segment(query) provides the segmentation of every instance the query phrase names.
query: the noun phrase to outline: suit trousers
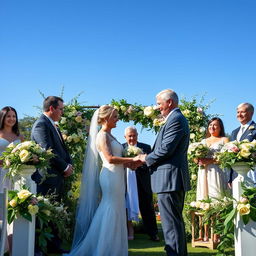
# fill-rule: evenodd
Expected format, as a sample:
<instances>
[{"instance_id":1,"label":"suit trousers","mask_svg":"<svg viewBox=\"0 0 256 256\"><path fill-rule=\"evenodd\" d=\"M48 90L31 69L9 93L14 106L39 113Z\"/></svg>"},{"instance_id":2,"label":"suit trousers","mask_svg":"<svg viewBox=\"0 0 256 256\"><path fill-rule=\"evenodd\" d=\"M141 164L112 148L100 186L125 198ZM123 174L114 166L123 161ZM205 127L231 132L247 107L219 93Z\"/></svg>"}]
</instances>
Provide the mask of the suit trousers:
<instances>
[{"instance_id":1,"label":"suit trousers","mask_svg":"<svg viewBox=\"0 0 256 256\"><path fill-rule=\"evenodd\" d=\"M150 237L153 238L157 235L158 231L157 226L155 214L153 203L153 199L152 192L151 193L145 190L144 186L141 183L140 185L140 180L137 179L137 183L139 203L139 207L141 215L143 221L143 225L145 230Z\"/></svg>"},{"instance_id":2,"label":"suit trousers","mask_svg":"<svg viewBox=\"0 0 256 256\"><path fill-rule=\"evenodd\" d=\"M158 204L160 212L161 220L163 231L166 246L165 247L168 256L187 256L187 247L186 238L185 227L182 215L183 208L184 204L185 192L183 191L170 191L172 192L158 193Z\"/></svg>"}]
</instances>

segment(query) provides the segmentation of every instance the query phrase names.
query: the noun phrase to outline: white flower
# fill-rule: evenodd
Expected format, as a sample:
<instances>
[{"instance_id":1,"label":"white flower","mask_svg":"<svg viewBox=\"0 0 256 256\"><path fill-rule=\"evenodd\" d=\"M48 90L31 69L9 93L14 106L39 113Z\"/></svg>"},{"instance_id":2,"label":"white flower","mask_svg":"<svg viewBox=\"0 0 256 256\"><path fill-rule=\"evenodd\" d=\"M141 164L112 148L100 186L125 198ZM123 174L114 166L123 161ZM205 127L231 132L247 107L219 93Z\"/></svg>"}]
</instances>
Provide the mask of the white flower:
<instances>
[{"instance_id":1,"label":"white flower","mask_svg":"<svg viewBox=\"0 0 256 256\"><path fill-rule=\"evenodd\" d=\"M28 210L31 215L34 215L38 213L39 207L37 205L33 205L31 204L29 205L28 206Z\"/></svg>"},{"instance_id":2,"label":"white flower","mask_svg":"<svg viewBox=\"0 0 256 256\"><path fill-rule=\"evenodd\" d=\"M148 106L144 108L144 115L148 117L150 117L154 114L154 110L152 106Z\"/></svg>"},{"instance_id":3,"label":"white flower","mask_svg":"<svg viewBox=\"0 0 256 256\"><path fill-rule=\"evenodd\" d=\"M190 204L190 206L196 208L196 202L194 201L193 200Z\"/></svg>"},{"instance_id":4,"label":"white flower","mask_svg":"<svg viewBox=\"0 0 256 256\"><path fill-rule=\"evenodd\" d=\"M25 149L23 149L19 154L20 159L22 163L23 163L27 162L30 158L31 157L31 153L30 153Z\"/></svg>"},{"instance_id":5,"label":"white flower","mask_svg":"<svg viewBox=\"0 0 256 256\"><path fill-rule=\"evenodd\" d=\"M67 122L67 118L66 117L62 117L60 122L61 124L65 124Z\"/></svg>"},{"instance_id":6,"label":"white flower","mask_svg":"<svg viewBox=\"0 0 256 256\"><path fill-rule=\"evenodd\" d=\"M120 107L120 108L122 112L125 112L127 109L127 107L123 105Z\"/></svg>"},{"instance_id":7,"label":"white flower","mask_svg":"<svg viewBox=\"0 0 256 256\"><path fill-rule=\"evenodd\" d=\"M198 113L203 113L203 109L200 107L198 107L197 110Z\"/></svg>"},{"instance_id":8,"label":"white flower","mask_svg":"<svg viewBox=\"0 0 256 256\"><path fill-rule=\"evenodd\" d=\"M10 206L14 208L15 207L17 206L17 201L14 199L12 199L9 203Z\"/></svg>"},{"instance_id":9,"label":"white flower","mask_svg":"<svg viewBox=\"0 0 256 256\"><path fill-rule=\"evenodd\" d=\"M248 215L250 212L250 204L238 204L237 207L238 212L239 210L240 215Z\"/></svg>"},{"instance_id":10,"label":"white flower","mask_svg":"<svg viewBox=\"0 0 256 256\"><path fill-rule=\"evenodd\" d=\"M190 134L190 139L194 139L195 138L195 134L193 133Z\"/></svg>"},{"instance_id":11,"label":"white flower","mask_svg":"<svg viewBox=\"0 0 256 256\"><path fill-rule=\"evenodd\" d=\"M26 190L22 189L24 190L19 191L17 194L18 198L21 199L25 199L29 197L32 193L30 191Z\"/></svg>"},{"instance_id":12,"label":"white flower","mask_svg":"<svg viewBox=\"0 0 256 256\"><path fill-rule=\"evenodd\" d=\"M130 145L126 148L125 149L125 156L132 157L136 156L142 153L142 150L138 147Z\"/></svg>"},{"instance_id":13,"label":"white flower","mask_svg":"<svg viewBox=\"0 0 256 256\"><path fill-rule=\"evenodd\" d=\"M204 133L206 131L205 127L200 127L199 131L200 133Z\"/></svg>"},{"instance_id":14,"label":"white flower","mask_svg":"<svg viewBox=\"0 0 256 256\"><path fill-rule=\"evenodd\" d=\"M79 123L81 123L83 119L82 116L78 115L77 117L76 115L75 121Z\"/></svg>"},{"instance_id":15,"label":"white flower","mask_svg":"<svg viewBox=\"0 0 256 256\"><path fill-rule=\"evenodd\" d=\"M186 109L183 111L182 110L183 115L187 117L190 113L190 110Z\"/></svg>"},{"instance_id":16,"label":"white flower","mask_svg":"<svg viewBox=\"0 0 256 256\"><path fill-rule=\"evenodd\" d=\"M196 174L192 174L191 177L191 179L195 181L196 179L197 181L197 175Z\"/></svg>"}]
</instances>

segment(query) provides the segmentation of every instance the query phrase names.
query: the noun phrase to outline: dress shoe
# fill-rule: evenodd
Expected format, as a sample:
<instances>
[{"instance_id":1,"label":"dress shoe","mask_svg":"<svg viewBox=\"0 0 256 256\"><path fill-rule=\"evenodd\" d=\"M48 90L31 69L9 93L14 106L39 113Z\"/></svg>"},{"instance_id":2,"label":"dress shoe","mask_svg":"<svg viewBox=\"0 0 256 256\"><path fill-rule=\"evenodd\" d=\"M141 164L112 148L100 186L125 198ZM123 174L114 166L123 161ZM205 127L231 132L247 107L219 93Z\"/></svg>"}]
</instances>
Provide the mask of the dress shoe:
<instances>
[{"instance_id":1,"label":"dress shoe","mask_svg":"<svg viewBox=\"0 0 256 256\"><path fill-rule=\"evenodd\" d=\"M150 239L151 240L155 242L159 242L160 240L160 239L156 234L155 236L151 236Z\"/></svg>"}]
</instances>

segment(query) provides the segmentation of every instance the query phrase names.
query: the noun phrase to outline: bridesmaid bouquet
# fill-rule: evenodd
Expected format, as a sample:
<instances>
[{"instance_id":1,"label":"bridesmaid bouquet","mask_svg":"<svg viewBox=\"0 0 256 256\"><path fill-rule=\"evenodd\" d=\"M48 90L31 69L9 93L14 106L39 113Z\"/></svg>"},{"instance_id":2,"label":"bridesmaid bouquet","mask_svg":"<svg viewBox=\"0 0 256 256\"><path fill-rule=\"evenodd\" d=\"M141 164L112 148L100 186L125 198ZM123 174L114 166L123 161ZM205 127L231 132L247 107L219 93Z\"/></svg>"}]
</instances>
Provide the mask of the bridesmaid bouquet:
<instances>
[{"instance_id":1,"label":"bridesmaid bouquet","mask_svg":"<svg viewBox=\"0 0 256 256\"><path fill-rule=\"evenodd\" d=\"M215 154L217 161L220 162L220 166L223 168L228 167L226 168L231 168L232 165L238 162L246 162L247 166L254 167L256 164L256 140L251 141L250 143L247 139L242 141L232 141L225 144L224 145L220 151Z\"/></svg>"},{"instance_id":2,"label":"bridesmaid bouquet","mask_svg":"<svg viewBox=\"0 0 256 256\"><path fill-rule=\"evenodd\" d=\"M3 168L8 169L7 176L12 177L18 175L20 170L26 167L33 167L41 169L46 169L49 165L49 161L54 155L51 149L47 150L43 148L38 144L33 141L26 141L15 145L11 143L2 154L0 158L3 162Z\"/></svg>"},{"instance_id":3,"label":"bridesmaid bouquet","mask_svg":"<svg viewBox=\"0 0 256 256\"><path fill-rule=\"evenodd\" d=\"M143 153L142 149L138 147L130 145L127 145L129 146L125 148L124 151L124 156L129 157L134 157L138 155Z\"/></svg>"},{"instance_id":4,"label":"bridesmaid bouquet","mask_svg":"<svg viewBox=\"0 0 256 256\"><path fill-rule=\"evenodd\" d=\"M209 147L206 145L200 142L194 142L189 145L188 151L188 155L190 159L205 158L208 156L209 152Z\"/></svg>"}]
</instances>

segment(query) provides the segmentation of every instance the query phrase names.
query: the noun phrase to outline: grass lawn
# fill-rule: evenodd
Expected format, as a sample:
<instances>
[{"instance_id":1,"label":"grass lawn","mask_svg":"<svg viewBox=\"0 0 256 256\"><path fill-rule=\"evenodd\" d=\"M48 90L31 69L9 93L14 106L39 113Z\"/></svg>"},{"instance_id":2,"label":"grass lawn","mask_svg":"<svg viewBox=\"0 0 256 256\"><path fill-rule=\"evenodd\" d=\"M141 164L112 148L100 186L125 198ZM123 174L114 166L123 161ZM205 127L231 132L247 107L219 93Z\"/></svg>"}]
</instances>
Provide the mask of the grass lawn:
<instances>
[{"instance_id":1,"label":"grass lawn","mask_svg":"<svg viewBox=\"0 0 256 256\"><path fill-rule=\"evenodd\" d=\"M163 238L160 233L161 242L154 242L148 239L147 235L143 234L137 234L136 233L134 241L129 241L129 256L166 256L166 254L164 248L164 243ZM202 256L206 255L207 256L216 255L217 250L211 250L207 248L200 247L192 248L190 242L188 245L188 251L190 256Z\"/></svg>"}]
</instances>

